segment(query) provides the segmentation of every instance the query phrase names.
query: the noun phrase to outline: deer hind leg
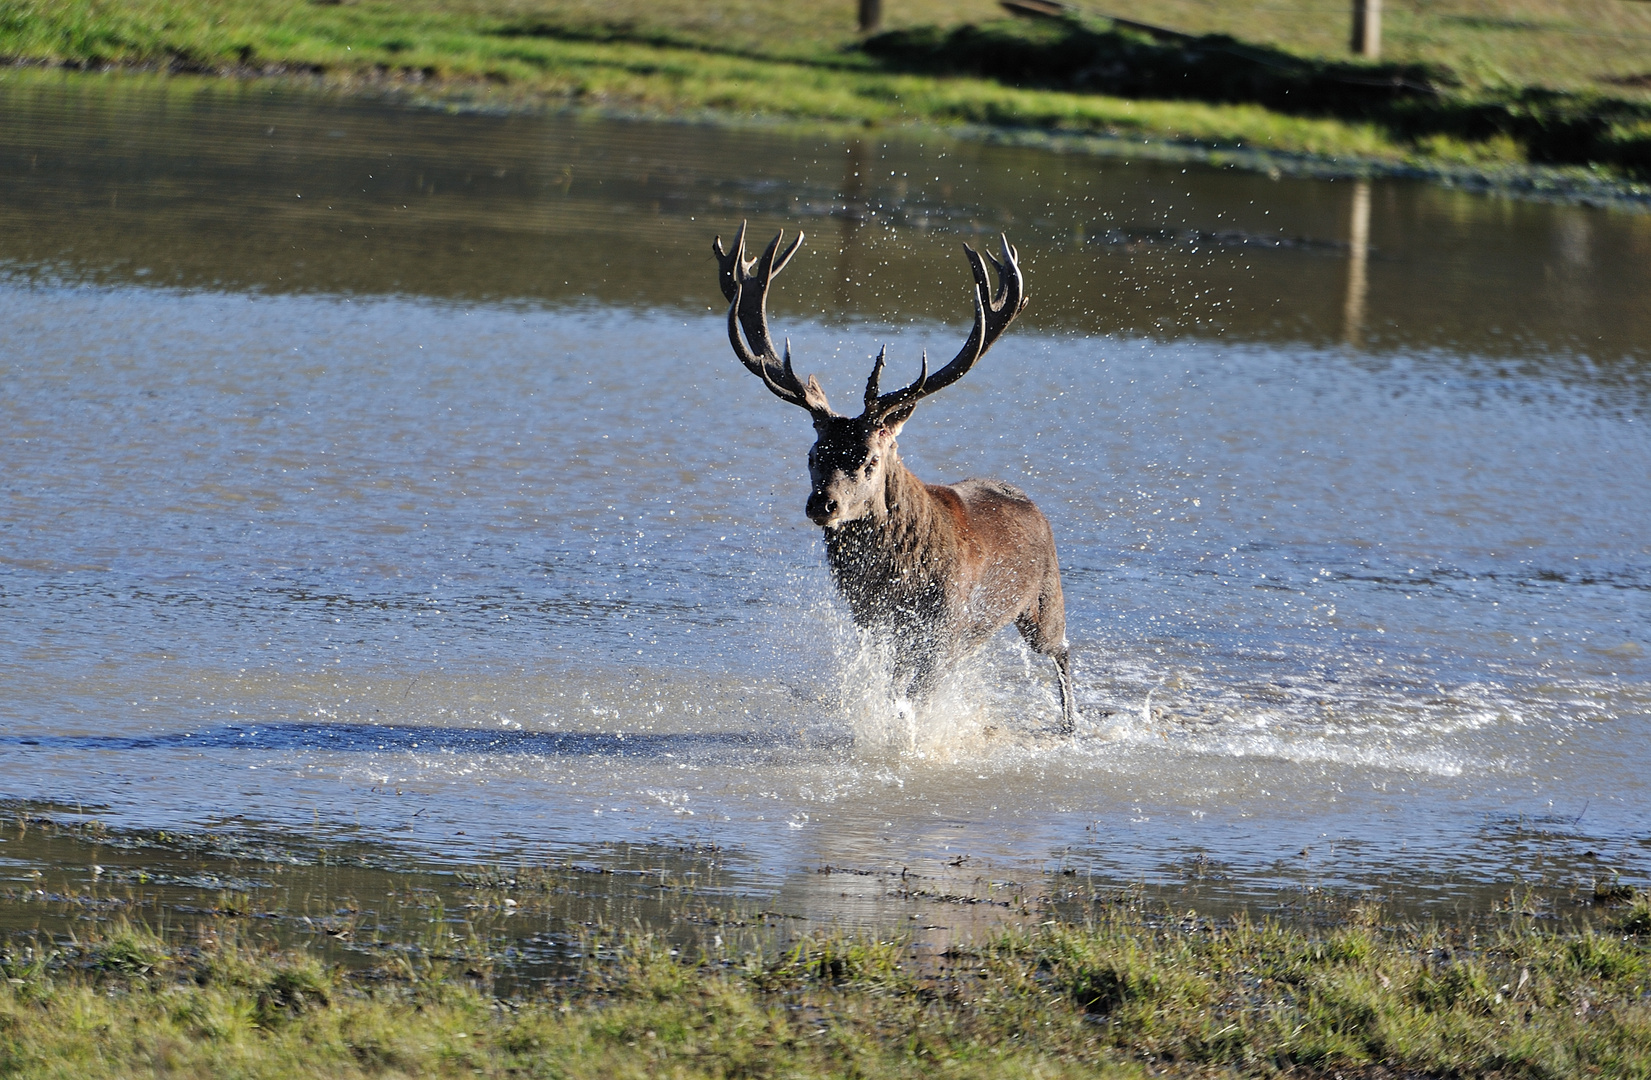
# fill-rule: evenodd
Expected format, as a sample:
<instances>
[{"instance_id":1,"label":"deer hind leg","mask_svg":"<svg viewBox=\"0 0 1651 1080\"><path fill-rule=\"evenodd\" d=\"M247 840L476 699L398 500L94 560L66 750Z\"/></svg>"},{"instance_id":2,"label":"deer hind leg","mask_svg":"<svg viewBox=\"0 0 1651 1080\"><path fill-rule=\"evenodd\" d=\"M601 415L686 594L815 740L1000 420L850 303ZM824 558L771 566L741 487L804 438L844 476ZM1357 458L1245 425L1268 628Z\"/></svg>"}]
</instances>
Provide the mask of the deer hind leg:
<instances>
[{"instance_id":1,"label":"deer hind leg","mask_svg":"<svg viewBox=\"0 0 1651 1080\"><path fill-rule=\"evenodd\" d=\"M1069 648L1063 647L1052 655L1056 665L1062 712L1062 722L1061 735L1075 735L1078 718L1075 695L1071 673Z\"/></svg>"},{"instance_id":2,"label":"deer hind leg","mask_svg":"<svg viewBox=\"0 0 1651 1080\"><path fill-rule=\"evenodd\" d=\"M1033 608L1016 620L1016 627L1030 648L1039 653L1052 657L1056 665L1062 713L1061 735L1073 735L1076 730L1078 716L1071 672L1070 653L1065 634L1065 613L1059 583L1056 578L1053 589L1041 595Z\"/></svg>"}]
</instances>

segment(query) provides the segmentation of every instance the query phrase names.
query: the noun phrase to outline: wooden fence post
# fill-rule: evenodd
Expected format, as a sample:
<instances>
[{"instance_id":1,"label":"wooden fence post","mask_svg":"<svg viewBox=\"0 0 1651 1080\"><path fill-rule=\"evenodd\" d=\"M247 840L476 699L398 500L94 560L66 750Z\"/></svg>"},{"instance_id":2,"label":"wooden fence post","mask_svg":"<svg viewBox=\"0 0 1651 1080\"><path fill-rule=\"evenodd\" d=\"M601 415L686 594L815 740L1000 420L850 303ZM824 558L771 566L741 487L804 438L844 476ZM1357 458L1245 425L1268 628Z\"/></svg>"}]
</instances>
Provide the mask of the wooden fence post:
<instances>
[{"instance_id":1,"label":"wooden fence post","mask_svg":"<svg viewBox=\"0 0 1651 1080\"><path fill-rule=\"evenodd\" d=\"M1352 23L1351 48L1354 54L1373 60L1379 58L1381 42L1381 0L1352 0Z\"/></svg>"}]
</instances>

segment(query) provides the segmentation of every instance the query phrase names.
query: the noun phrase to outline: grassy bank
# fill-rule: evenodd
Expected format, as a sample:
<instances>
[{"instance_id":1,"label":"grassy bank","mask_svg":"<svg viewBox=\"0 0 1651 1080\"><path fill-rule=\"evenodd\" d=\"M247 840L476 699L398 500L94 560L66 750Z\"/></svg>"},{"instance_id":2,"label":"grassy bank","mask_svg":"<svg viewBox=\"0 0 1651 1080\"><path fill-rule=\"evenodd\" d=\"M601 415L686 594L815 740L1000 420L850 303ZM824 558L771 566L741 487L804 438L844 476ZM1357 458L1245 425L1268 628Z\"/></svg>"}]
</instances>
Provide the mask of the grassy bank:
<instances>
[{"instance_id":1,"label":"grassy bank","mask_svg":"<svg viewBox=\"0 0 1651 1080\"><path fill-rule=\"evenodd\" d=\"M991 80L893 71L824 29L826 4L760 5L729 11L725 34L684 5L612 10L602 19L592 6L540 8L499 0L462 4L373 0L335 6L267 0L146 2L142 0L0 0L0 54L20 63L151 66L173 71L255 75L310 74L347 87L411 86L461 99L504 106L557 102L671 114L718 113L876 125L910 122L995 125L1185 141L1221 146L1273 147L1291 153L1397 155L1402 149L1367 126L1275 114L1263 108L1146 101L1002 85ZM938 15L944 5L932 3L911 13Z\"/></svg>"},{"instance_id":2,"label":"grassy bank","mask_svg":"<svg viewBox=\"0 0 1651 1080\"><path fill-rule=\"evenodd\" d=\"M0 1075L101 1077L153 1072L190 1076L502 1075L575 1077L678 1076L1092 1076L1315 1073L1383 1068L1409 1075L1535 1077L1651 1075L1651 950L1631 932L1648 922L1643 902L1610 933L1542 931L1520 922L1485 931L1381 927L1376 913L1316 935L1271 924L1154 923L1127 909L1105 911L1090 923L1005 931L924 959L902 941L815 933L774 951L716 949L690 956L649 935L587 936L581 972L548 990L503 1001L492 994L486 970L451 963L399 960L361 971L329 966L304 950L271 950L237 934L232 919L187 939L121 924L68 944L7 941L0 965Z\"/></svg>"},{"instance_id":3,"label":"grassy bank","mask_svg":"<svg viewBox=\"0 0 1651 1080\"><path fill-rule=\"evenodd\" d=\"M1288 1076L1651 1076L1651 898L1607 878L1580 896L1515 889L1488 911L1458 911L1442 925L1350 897L1298 895L1272 919L1194 914L1195 892L1099 887L1068 874L996 886L899 872L886 885L899 902L874 929L842 930L736 897L718 849L601 845L574 861L465 869L425 864L384 846L237 825L204 833L109 829L66 808L16 806L0 822L8 873L0 889L0 1077L241 1076L869 1077ZM861 871L820 868L810 878L867 880Z\"/></svg>"},{"instance_id":4,"label":"grassy bank","mask_svg":"<svg viewBox=\"0 0 1651 1080\"><path fill-rule=\"evenodd\" d=\"M1444 65L1394 62L1378 63L1298 55L1283 49L1244 43L1222 35L1187 37L1140 31L1101 20L1073 16L1033 21L1007 19L946 29L934 27L892 31L866 41L865 51L901 68L976 75L1007 84L1088 91L1138 99L1198 100L1214 104L1254 105L1282 115L1329 118L1370 126L1418 155L1466 160L1508 160L1549 165L1607 167L1630 176L1651 178L1651 102L1553 88L1473 85Z\"/></svg>"},{"instance_id":5,"label":"grassy bank","mask_svg":"<svg viewBox=\"0 0 1651 1080\"><path fill-rule=\"evenodd\" d=\"M1451 70L1465 85L1481 88L1523 87L1646 98L1651 86L1651 6L1635 0L1426 0L1382 5L1382 57L1389 62ZM1328 60L1347 60L1351 6L1344 0L1296 0L1217 4L1202 0L1132 0L1126 5L1104 0L1088 0L1086 6L1196 35L1221 35L1303 57Z\"/></svg>"},{"instance_id":6,"label":"grassy bank","mask_svg":"<svg viewBox=\"0 0 1651 1080\"><path fill-rule=\"evenodd\" d=\"M1606 169L1628 180L1651 145L1651 111L1628 76L1619 75L1618 97L1560 87L1541 90L1541 113L1531 122L1530 80L1491 91L1484 72L1505 70L1478 59L1447 79L1450 118L1416 109L1286 108L1276 94L1175 92L1182 52L1131 39L1135 60L1162 76L1138 86L999 70L955 49L959 26L1031 47L1033 69L1072 44L1049 40L1049 27L1005 23L991 3L918 0L889 7L896 21L881 47L861 48L848 4L815 0L785 5L742 0L717 3L570 0L554 4L501 0L363 0L333 4L273 0L0 0L0 55L17 64L140 68L246 76L299 76L346 88L411 87L417 94L508 108L563 104L675 115L751 116L870 125L916 123L1113 141L1113 151L1216 149L1265 168L1305 157L1359 169L1515 169L1543 163L1577 170L1579 181ZM1265 64L1325 65L1292 41L1263 49ZM1578 150L1560 138L1539 139L1558 117L1591 133ZM1571 51L1563 72L1600 65ZM1103 42L1111 24L1094 23L1079 30ZM1494 44L1498 32L1486 28L1477 36Z\"/></svg>"}]
</instances>

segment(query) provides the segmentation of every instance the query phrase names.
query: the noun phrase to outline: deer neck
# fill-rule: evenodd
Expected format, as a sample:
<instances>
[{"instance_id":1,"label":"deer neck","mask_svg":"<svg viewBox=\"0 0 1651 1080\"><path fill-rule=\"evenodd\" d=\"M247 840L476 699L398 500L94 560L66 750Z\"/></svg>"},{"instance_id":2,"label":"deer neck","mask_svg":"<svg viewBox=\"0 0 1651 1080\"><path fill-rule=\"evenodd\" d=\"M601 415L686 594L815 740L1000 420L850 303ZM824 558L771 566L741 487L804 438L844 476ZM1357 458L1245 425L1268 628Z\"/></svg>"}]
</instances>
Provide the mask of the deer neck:
<instances>
[{"instance_id":1,"label":"deer neck","mask_svg":"<svg viewBox=\"0 0 1651 1080\"><path fill-rule=\"evenodd\" d=\"M874 506L874 517L881 518L877 523L889 542L905 547L913 546L917 537L931 527L935 516L932 496L927 485L917 478L897 456L887 467L882 501Z\"/></svg>"}]
</instances>

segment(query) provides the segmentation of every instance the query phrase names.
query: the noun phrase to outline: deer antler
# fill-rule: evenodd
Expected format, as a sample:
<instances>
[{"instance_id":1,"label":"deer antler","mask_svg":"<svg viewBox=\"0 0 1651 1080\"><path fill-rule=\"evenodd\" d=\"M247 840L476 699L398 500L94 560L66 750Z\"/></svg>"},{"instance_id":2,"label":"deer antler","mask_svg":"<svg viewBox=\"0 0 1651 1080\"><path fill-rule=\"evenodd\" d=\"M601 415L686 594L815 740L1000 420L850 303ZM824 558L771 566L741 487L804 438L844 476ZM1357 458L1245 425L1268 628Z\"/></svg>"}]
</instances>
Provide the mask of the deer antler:
<instances>
[{"instance_id":1,"label":"deer antler","mask_svg":"<svg viewBox=\"0 0 1651 1080\"><path fill-rule=\"evenodd\" d=\"M801 233L782 254L779 250L784 236L781 230L758 259L745 259L746 222L741 223L731 253L724 251L719 235L713 242L713 251L719 261L719 284L729 304L728 333L735 355L779 398L817 414L834 415L823 391L811 374L804 383L792 369L789 340L783 358L775 353L766 318L766 295L771 282L787 264L804 241Z\"/></svg>"},{"instance_id":2,"label":"deer antler","mask_svg":"<svg viewBox=\"0 0 1651 1080\"><path fill-rule=\"evenodd\" d=\"M894 419L901 423L922 399L952 384L962 377L994 343L1027 303L1017 252L1002 235L1002 261L987 252L985 258L965 243L964 248L975 279L975 323L961 351L946 365L930 377L925 350L919 377L908 386L885 395L879 395L879 381L884 365L886 350L879 352L866 387L864 418L874 424ZM994 296L985 263L989 258L998 274L998 287Z\"/></svg>"}]
</instances>

